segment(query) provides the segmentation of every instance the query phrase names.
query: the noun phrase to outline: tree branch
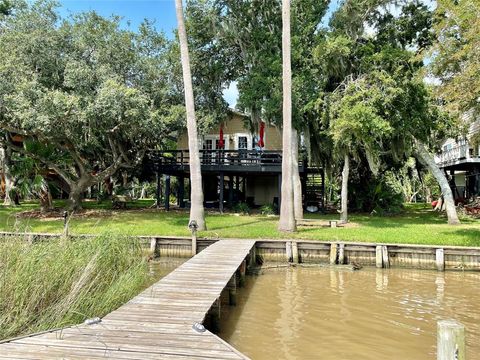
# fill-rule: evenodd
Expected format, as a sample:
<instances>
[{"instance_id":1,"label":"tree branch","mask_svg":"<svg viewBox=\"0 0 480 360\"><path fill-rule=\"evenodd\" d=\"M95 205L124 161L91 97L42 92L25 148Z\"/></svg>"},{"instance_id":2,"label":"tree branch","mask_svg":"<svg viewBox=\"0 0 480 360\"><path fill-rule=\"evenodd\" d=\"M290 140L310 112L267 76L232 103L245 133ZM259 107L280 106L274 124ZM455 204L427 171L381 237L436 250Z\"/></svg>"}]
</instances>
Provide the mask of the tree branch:
<instances>
[{"instance_id":1,"label":"tree branch","mask_svg":"<svg viewBox=\"0 0 480 360\"><path fill-rule=\"evenodd\" d=\"M30 157L36 160L41 162L53 170L70 186L73 184L73 181L67 172L66 172L61 169L55 164L49 160L42 157L36 154L26 151L23 147L15 145L9 138L5 144L11 149L17 152Z\"/></svg>"}]
</instances>

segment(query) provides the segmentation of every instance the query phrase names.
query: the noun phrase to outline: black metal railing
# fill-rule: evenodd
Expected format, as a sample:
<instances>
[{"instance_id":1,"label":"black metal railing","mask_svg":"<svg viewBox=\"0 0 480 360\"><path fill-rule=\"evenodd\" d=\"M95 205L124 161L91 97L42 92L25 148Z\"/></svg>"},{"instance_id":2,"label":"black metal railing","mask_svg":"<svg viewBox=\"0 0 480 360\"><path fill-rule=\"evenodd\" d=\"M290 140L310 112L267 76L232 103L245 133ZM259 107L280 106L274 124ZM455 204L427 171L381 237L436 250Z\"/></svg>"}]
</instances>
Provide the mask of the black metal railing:
<instances>
[{"instance_id":1,"label":"black metal railing","mask_svg":"<svg viewBox=\"0 0 480 360\"><path fill-rule=\"evenodd\" d=\"M202 166L216 166L220 167L237 166L269 166L276 167L281 166L282 160L282 151L258 150L200 150L200 161ZM165 151L155 150L150 152L150 159L157 163L159 166L186 167L190 165L190 154L188 150L171 150ZM299 167L303 164L299 159Z\"/></svg>"}]
</instances>

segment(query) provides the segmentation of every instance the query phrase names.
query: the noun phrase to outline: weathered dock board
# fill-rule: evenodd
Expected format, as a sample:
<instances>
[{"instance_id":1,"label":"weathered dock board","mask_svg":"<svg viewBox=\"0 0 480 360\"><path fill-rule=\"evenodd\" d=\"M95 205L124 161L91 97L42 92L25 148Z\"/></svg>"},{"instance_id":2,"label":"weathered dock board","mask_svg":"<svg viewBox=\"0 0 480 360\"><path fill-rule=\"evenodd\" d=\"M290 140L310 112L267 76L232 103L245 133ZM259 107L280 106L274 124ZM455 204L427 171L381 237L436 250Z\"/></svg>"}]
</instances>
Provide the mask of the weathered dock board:
<instances>
[{"instance_id":1,"label":"weathered dock board","mask_svg":"<svg viewBox=\"0 0 480 360\"><path fill-rule=\"evenodd\" d=\"M89 325L84 324L41 334L19 338L0 344L0 359L50 359L54 358L67 359L98 359L106 357L120 359L245 359L248 358L209 331L197 332L191 327L195 323L204 323L208 313L220 306L220 296L237 272L245 268L246 258L256 242L252 240L217 241L189 260L165 277L113 312L105 316L100 323Z\"/></svg>"}]
</instances>

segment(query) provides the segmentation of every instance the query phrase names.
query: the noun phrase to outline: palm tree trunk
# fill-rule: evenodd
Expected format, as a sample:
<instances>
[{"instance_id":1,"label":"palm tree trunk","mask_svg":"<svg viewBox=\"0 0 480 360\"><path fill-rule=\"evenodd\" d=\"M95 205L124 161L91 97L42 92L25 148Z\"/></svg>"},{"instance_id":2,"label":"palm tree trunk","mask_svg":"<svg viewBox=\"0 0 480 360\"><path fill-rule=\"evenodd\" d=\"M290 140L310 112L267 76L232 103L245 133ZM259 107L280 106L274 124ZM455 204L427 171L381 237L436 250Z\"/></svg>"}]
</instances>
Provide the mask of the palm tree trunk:
<instances>
[{"instance_id":1,"label":"palm tree trunk","mask_svg":"<svg viewBox=\"0 0 480 360\"><path fill-rule=\"evenodd\" d=\"M340 223L344 224L348 222L348 189L349 169L350 165L349 156L345 154L344 159L344 165L342 173L342 177L341 200L341 210Z\"/></svg>"},{"instance_id":2,"label":"palm tree trunk","mask_svg":"<svg viewBox=\"0 0 480 360\"><path fill-rule=\"evenodd\" d=\"M204 201L200 160L197 133L197 127L195 115L194 99L189 56L186 30L184 20L182 4L182 0L175 0L177 21L178 23L178 33L180 45L182 69L183 74L187 122L187 126L190 160L191 203L190 216L190 221L195 220L198 226L198 230L206 230L203 202Z\"/></svg>"},{"instance_id":3,"label":"palm tree trunk","mask_svg":"<svg viewBox=\"0 0 480 360\"><path fill-rule=\"evenodd\" d=\"M4 205L9 206L15 204L11 197L12 189L14 185L14 179L12 175L10 170L11 162L11 150L6 146L4 147L0 147L0 167L2 170L5 183L5 190Z\"/></svg>"},{"instance_id":4,"label":"palm tree trunk","mask_svg":"<svg viewBox=\"0 0 480 360\"><path fill-rule=\"evenodd\" d=\"M298 133L294 128L292 131L292 153L293 151L292 157L293 165L292 163L293 177L293 182L294 204L294 211L295 219L299 220L303 219L303 209L302 192L302 188L301 181L299 173L299 167L298 162L299 156L298 137Z\"/></svg>"},{"instance_id":5,"label":"palm tree trunk","mask_svg":"<svg viewBox=\"0 0 480 360\"><path fill-rule=\"evenodd\" d=\"M423 165L427 166L437 181L441 189L446 210L448 221L449 224L454 225L460 224L455 205L453 194L447 179L445 175L438 166L435 162L433 155L429 153L425 145L416 139L415 144L415 149L414 147L415 154L419 160Z\"/></svg>"},{"instance_id":6,"label":"palm tree trunk","mask_svg":"<svg viewBox=\"0 0 480 360\"><path fill-rule=\"evenodd\" d=\"M293 165L292 156L292 112L291 89L291 54L290 23L290 0L282 0L282 56L283 64L282 68L283 94L283 145L282 168L281 201L279 228L280 231L296 231L296 226L294 208L293 183L292 178L293 174L292 169Z\"/></svg>"}]
</instances>

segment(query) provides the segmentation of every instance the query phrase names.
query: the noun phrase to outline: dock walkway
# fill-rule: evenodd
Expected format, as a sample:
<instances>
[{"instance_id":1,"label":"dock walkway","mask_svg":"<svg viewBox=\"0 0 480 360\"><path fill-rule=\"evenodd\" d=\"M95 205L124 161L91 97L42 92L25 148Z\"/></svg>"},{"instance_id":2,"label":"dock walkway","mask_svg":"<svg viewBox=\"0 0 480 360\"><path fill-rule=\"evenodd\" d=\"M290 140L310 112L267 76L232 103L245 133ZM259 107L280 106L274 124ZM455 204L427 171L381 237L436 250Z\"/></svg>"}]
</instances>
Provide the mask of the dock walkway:
<instances>
[{"instance_id":1,"label":"dock walkway","mask_svg":"<svg viewBox=\"0 0 480 360\"><path fill-rule=\"evenodd\" d=\"M0 359L98 359L102 358L133 359L248 359L210 331L198 332L191 327L195 323L204 323L208 313L219 313L221 291L232 284L232 278L235 287L235 275L239 269L245 268L245 260L255 243L253 240L225 240L216 242L183 264L165 277L113 312L105 316L100 323L89 325L84 324L15 339L0 344Z\"/></svg>"}]
</instances>

